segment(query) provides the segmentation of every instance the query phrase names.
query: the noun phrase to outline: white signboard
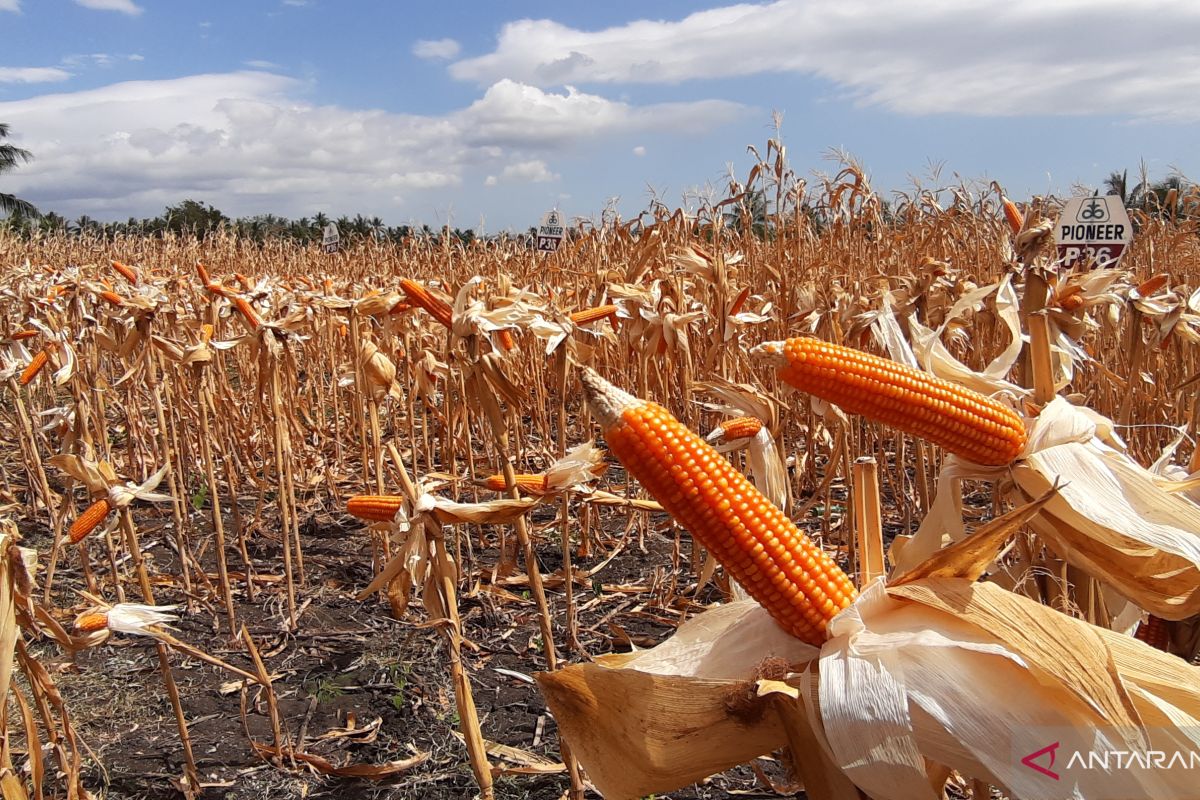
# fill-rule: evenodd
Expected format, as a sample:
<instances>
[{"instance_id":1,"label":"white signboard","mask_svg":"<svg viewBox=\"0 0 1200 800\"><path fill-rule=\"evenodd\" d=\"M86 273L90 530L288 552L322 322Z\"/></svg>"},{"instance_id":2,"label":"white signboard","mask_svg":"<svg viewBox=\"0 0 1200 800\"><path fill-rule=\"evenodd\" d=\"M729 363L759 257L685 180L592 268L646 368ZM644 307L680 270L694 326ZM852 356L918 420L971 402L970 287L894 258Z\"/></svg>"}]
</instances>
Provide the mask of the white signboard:
<instances>
[{"instance_id":1,"label":"white signboard","mask_svg":"<svg viewBox=\"0 0 1200 800\"><path fill-rule=\"evenodd\" d=\"M329 222L324 229L323 238L323 248L326 253L334 253L338 252L340 240L339 230L334 222Z\"/></svg>"},{"instance_id":2,"label":"white signboard","mask_svg":"<svg viewBox=\"0 0 1200 800\"><path fill-rule=\"evenodd\" d=\"M1064 266L1114 267L1133 238L1133 229L1121 199L1115 196L1075 197L1067 203L1054 229L1057 253Z\"/></svg>"},{"instance_id":3,"label":"white signboard","mask_svg":"<svg viewBox=\"0 0 1200 800\"><path fill-rule=\"evenodd\" d=\"M536 244L536 249L541 252L556 252L565 236L565 228L560 214L556 209L546 213L542 218L537 231Z\"/></svg>"}]
</instances>

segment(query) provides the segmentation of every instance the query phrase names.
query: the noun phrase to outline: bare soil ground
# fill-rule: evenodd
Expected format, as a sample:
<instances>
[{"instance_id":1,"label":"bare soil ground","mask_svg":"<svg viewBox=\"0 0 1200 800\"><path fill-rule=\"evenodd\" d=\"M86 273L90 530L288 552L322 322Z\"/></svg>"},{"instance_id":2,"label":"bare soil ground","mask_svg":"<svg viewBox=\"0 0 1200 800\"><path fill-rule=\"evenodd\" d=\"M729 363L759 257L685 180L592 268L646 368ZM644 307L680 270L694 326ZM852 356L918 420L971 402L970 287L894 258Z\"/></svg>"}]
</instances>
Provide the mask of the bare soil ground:
<instances>
[{"instance_id":1,"label":"bare soil ground","mask_svg":"<svg viewBox=\"0 0 1200 800\"><path fill-rule=\"evenodd\" d=\"M243 581L233 581L240 612L273 677L283 724L291 741L335 764L378 764L428 752L426 761L384 782L328 777L302 765L268 763L252 749L248 737L268 745L274 740L262 695L219 669L174 652L173 664L207 798L471 798L477 794L463 744L456 734L457 717L444 645L435 629L427 627L418 595L404 620L391 619L387 604L375 598L360 603L353 598L372 578L369 538L359 522L337 511L311 513L302 529L307 585L300 595L304 607L297 632L286 632L278 541L253 535L255 571L265 580L253 604L246 601ZM649 518L644 528L621 510L605 509L595 557L575 560L575 570L588 570L608 561L596 575L575 581L582 652L562 653L564 598L555 504L547 504L532 512L540 568L546 578L561 656L576 662L598 654L651 646L667 638L681 619L722 596L711 583L695 596L689 537L663 517ZM135 637L118 636L72 660L52 644L36 643L33 651L50 670L71 711L74 725L95 756L87 771L87 786L110 799L180 797L175 781L183 772L179 734L162 683L152 642ZM546 667L535 606L519 573L490 587L474 578L459 597L465 635L475 646L464 652L485 739L558 760L557 729L535 685L522 678ZM213 595L206 592L178 622L178 638L251 671L248 655L233 639ZM157 603L188 603L178 580L179 559L170 545L169 516L141 509L138 532L155 575ZM777 795L743 766L691 788L660 797L702 800ZM497 798L555 800L567 789L566 775L501 775L496 782ZM464 573L470 575L499 562L494 530L463 527ZM72 554L59 566L55 587L83 586L76 555ZM41 524L24 529L26 543L48 552L50 535ZM760 765L777 781L788 781L781 767L767 760ZM78 597L56 590L61 608L77 603ZM209 511L201 507L192 522L203 527Z\"/></svg>"}]
</instances>

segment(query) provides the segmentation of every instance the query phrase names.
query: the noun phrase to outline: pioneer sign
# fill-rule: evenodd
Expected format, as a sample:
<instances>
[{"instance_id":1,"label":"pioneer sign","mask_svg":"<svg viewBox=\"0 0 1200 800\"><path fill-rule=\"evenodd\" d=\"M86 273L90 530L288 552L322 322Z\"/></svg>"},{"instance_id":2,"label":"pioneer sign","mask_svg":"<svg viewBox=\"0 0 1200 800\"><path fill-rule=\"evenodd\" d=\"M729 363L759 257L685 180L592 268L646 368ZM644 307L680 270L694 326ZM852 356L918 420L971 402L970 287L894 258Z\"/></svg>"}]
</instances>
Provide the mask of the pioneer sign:
<instances>
[{"instance_id":1,"label":"pioneer sign","mask_svg":"<svg viewBox=\"0 0 1200 800\"><path fill-rule=\"evenodd\" d=\"M556 252L565 236L565 229L560 214L556 209L546 213L542 218L537 231L536 244L536 249L541 252Z\"/></svg>"},{"instance_id":2,"label":"pioneer sign","mask_svg":"<svg viewBox=\"0 0 1200 800\"><path fill-rule=\"evenodd\" d=\"M1115 196L1074 197L1067 203L1054 230L1058 257L1064 266L1114 267L1133 238L1132 226L1121 199Z\"/></svg>"},{"instance_id":3,"label":"pioneer sign","mask_svg":"<svg viewBox=\"0 0 1200 800\"><path fill-rule=\"evenodd\" d=\"M325 253L337 253L339 249L340 241L339 231L335 223L331 222L325 226L323 233L323 247Z\"/></svg>"}]
</instances>

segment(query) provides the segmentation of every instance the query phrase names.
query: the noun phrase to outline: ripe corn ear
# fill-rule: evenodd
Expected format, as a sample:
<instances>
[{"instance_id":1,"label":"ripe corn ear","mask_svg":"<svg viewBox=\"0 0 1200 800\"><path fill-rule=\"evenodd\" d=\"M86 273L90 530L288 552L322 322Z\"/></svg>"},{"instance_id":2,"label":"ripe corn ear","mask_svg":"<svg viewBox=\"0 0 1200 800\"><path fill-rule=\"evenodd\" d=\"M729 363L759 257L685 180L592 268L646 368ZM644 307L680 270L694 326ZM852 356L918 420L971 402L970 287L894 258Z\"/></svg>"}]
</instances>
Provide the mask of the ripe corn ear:
<instances>
[{"instance_id":1,"label":"ripe corn ear","mask_svg":"<svg viewBox=\"0 0 1200 800\"><path fill-rule=\"evenodd\" d=\"M569 315L571 322L577 325L581 325L615 316L619 308L614 304L607 304L574 312Z\"/></svg>"},{"instance_id":2,"label":"ripe corn ear","mask_svg":"<svg viewBox=\"0 0 1200 800\"><path fill-rule=\"evenodd\" d=\"M45 366L48 361L48 355L47 351L43 349L33 356L30 362L22 372L19 378L19 385L25 386L32 382Z\"/></svg>"},{"instance_id":3,"label":"ripe corn ear","mask_svg":"<svg viewBox=\"0 0 1200 800\"><path fill-rule=\"evenodd\" d=\"M745 416L722 421L719 426L726 441L737 439L754 437L762 427L762 421L755 417Z\"/></svg>"},{"instance_id":4,"label":"ripe corn ear","mask_svg":"<svg viewBox=\"0 0 1200 800\"><path fill-rule=\"evenodd\" d=\"M1017 205L1012 201L1007 198L1002 198L1003 213L1013 235L1019 234L1024 226L1024 216Z\"/></svg>"},{"instance_id":5,"label":"ripe corn ear","mask_svg":"<svg viewBox=\"0 0 1200 800\"><path fill-rule=\"evenodd\" d=\"M847 575L727 460L678 421L666 409L620 390L589 369L584 371L582 379L590 410L602 427L610 450L659 503L701 543L786 631L816 646L824 641L827 623L856 597L856 591Z\"/></svg>"},{"instance_id":6,"label":"ripe corn ear","mask_svg":"<svg viewBox=\"0 0 1200 800\"><path fill-rule=\"evenodd\" d=\"M111 502L106 498L101 498L89 505L79 517L73 522L68 531L69 541L73 544L79 543L104 521L111 509Z\"/></svg>"},{"instance_id":7,"label":"ripe corn ear","mask_svg":"<svg viewBox=\"0 0 1200 800\"><path fill-rule=\"evenodd\" d=\"M131 283L135 285L139 284L139 278L136 271L118 261L113 260L111 263L113 269L124 277Z\"/></svg>"},{"instance_id":8,"label":"ripe corn ear","mask_svg":"<svg viewBox=\"0 0 1200 800\"><path fill-rule=\"evenodd\" d=\"M1010 408L981 394L894 361L811 338L804 337L763 344L751 351L778 367L780 378L794 387L840 406L844 411L861 415L932 442L949 452L981 465L1004 466L1015 460L1026 444L1026 430L1020 417Z\"/></svg>"},{"instance_id":9,"label":"ripe corn ear","mask_svg":"<svg viewBox=\"0 0 1200 800\"><path fill-rule=\"evenodd\" d=\"M1135 638L1159 650L1167 651L1170 639L1167 621L1154 615L1148 615L1147 619L1140 623L1135 633Z\"/></svg>"},{"instance_id":10,"label":"ripe corn ear","mask_svg":"<svg viewBox=\"0 0 1200 800\"><path fill-rule=\"evenodd\" d=\"M403 504L403 497L394 495L361 495L351 497L347 502L347 509L350 514L363 520L379 522L391 522Z\"/></svg>"},{"instance_id":11,"label":"ripe corn ear","mask_svg":"<svg viewBox=\"0 0 1200 800\"><path fill-rule=\"evenodd\" d=\"M108 611L90 611L78 615L74 621L74 627L77 631L84 632L94 632L107 629L108 625Z\"/></svg>"},{"instance_id":12,"label":"ripe corn ear","mask_svg":"<svg viewBox=\"0 0 1200 800\"><path fill-rule=\"evenodd\" d=\"M450 328L452 323L452 310L451 306L439 298L435 297L428 289L415 281L408 279L401 279L400 286L413 304L424 309L436 320L445 327Z\"/></svg>"},{"instance_id":13,"label":"ripe corn ear","mask_svg":"<svg viewBox=\"0 0 1200 800\"><path fill-rule=\"evenodd\" d=\"M234 296L232 299L234 304L246 320L252 330L256 330L261 324L261 319L258 314L246 299L240 296Z\"/></svg>"},{"instance_id":14,"label":"ripe corn ear","mask_svg":"<svg viewBox=\"0 0 1200 800\"><path fill-rule=\"evenodd\" d=\"M524 491L537 494L544 494L547 489L546 476L542 474L516 474L514 482L517 487ZM505 491L507 485L503 474L495 474L485 478L483 482L486 488L495 491Z\"/></svg>"},{"instance_id":15,"label":"ripe corn ear","mask_svg":"<svg viewBox=\"0 0 1200 800\"><path fill-rule=\"evenodd\" d=\"M123 306L125 303L124 298L112 291L102 291L99 296L109 303L115 306Z\"/></svg>"}]
</instances>

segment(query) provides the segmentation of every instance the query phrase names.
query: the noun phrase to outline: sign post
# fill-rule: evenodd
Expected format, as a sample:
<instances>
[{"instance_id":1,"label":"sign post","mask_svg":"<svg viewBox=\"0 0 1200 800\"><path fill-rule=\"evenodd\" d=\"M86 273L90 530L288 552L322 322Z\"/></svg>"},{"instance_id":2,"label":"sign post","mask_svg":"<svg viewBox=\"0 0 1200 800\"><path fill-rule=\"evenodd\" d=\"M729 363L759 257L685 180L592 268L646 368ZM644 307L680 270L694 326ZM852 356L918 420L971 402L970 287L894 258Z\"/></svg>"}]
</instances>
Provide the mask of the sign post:
<instances>
[{"instance_id":1,"label":"sign post","mask_svg":"<svg viewBox=\"0 0 1200 800\"><path fill-rule=\"evenodd\" d=\"M537 231L536 244L536 250L540 252L557 252L565 235L565 227L562 222L560 213L555 209L546 213L542 218Z\"/></svg>"},{"instance_id":2,"label":"sign post","mask_svg":"<svg viewBox=\"0 0 1200 800\"><path fill-rule=\"evenodd\" d=\"M331 222L325 226L323 234L323 248L325 253L337 253L339 249L340 237L338 229L335 223Z\"/></svg>"},{"instance_id":3,"label":"sign post","mask_svg":"<svg viewBox=\"0 0 1200 800\"><path fill-rule=\"evenodd\" d=\"M1064 267L1084 266L1090 268L1114 268L1133 238L1133 229L1121 199L1115 196L1074 197L1066 204L1054 229L1058 256Z\"/></svg>"}]
</instances>

